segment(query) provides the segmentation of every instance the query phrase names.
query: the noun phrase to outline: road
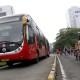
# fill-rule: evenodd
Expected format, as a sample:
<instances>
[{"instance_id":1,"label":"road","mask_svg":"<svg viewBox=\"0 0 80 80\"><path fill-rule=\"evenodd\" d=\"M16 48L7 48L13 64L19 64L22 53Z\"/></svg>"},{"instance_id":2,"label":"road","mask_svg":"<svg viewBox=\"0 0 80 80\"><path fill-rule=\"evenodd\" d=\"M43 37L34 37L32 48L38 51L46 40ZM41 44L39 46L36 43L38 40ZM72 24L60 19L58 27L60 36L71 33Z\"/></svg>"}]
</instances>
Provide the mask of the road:
<instances>
[{"instance_id":1,"label":"road","mask_svg":"<svg viewBox=\"0 0 80 80\"><path fill-rule=\"evenodd\" d=\"M58 56L59 58L59 60L57 62L57 77L56 75L57 79L58 80L80 80L80 61L76 61L75 57L72 55L66 55L68 56L63 55L62 56ZM60 60L63 67L64 73L65 71L66 79L61 79L63 78L62 75L61 69L59 61Z\"/></svg>"},{"instance_id":2,"label":"road","mask_svg":"<svg viewBox=\"0 0 80 80\"><path fill-rule=\"evenodd\" d=\"M54 61L54 55L50 55L50 57L46 59L40 60L40 62L36 64L33 63L27 64L26 65L21 63L19 64L17 64L12 67L11 68L7 66L3 67L0 68L0 80L47 80L48 75L50 71L52 65Z\"/></svg>"}]
</instances>

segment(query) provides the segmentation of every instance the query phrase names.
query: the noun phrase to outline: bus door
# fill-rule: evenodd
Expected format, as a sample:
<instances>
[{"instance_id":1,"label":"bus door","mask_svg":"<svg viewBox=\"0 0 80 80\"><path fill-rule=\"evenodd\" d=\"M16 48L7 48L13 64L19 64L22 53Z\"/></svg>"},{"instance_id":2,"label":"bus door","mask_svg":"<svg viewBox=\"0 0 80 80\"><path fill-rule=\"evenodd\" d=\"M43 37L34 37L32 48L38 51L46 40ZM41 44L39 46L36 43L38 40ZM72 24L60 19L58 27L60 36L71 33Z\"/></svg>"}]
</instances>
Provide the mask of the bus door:
<instances>
[{"instance_id":1,"label":"bus door","mask_svg":"<svg viewBox=\"0 0 80 80\"><path fill-rule=\"evenodd\" d=\"M44 42L42 37L40 35L39 40L39 48L40 56L44 56L45 54L45 47Z\"/></svg>"},{"instance_id":2,"label":"bus door","mask_svg":"<svg viewBox=\"0 0 80 80\"><path fill-rule=\"evenodd\" d=\"M27 34L26 32L27 35L29 48L29 53L31 58L35 58L35 50L36 52L35 45L35 39L34 30L31 28L33 27L27 26Z\"/></svg>"}]
</instances>

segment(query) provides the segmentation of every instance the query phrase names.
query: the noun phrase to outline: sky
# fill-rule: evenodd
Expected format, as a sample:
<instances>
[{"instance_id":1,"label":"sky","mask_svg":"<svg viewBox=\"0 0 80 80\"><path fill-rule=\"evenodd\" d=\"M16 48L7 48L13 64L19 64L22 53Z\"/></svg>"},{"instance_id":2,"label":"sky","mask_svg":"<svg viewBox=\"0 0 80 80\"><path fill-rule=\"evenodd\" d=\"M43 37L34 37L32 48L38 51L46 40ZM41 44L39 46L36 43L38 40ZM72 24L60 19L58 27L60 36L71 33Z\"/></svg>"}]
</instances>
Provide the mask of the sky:
<instances>
[{"instance_id":1,"label":"sky","mask_svg":"<svg viewBox=\"0 0 80 80\"><path fill-rule=\"evenodd\" d=\"M33 19L41 30L45 36L49 41L51 43L55 41L56 35L59 31L60 29L65 28L67 27L66 16L67 10L73 6L77 6L80 7L80 0L0 0L0 6L3 6L8 5L13 6L14 9L16 14L23 14L21 13L29 14Z\"/></svg>"}]
</instances>

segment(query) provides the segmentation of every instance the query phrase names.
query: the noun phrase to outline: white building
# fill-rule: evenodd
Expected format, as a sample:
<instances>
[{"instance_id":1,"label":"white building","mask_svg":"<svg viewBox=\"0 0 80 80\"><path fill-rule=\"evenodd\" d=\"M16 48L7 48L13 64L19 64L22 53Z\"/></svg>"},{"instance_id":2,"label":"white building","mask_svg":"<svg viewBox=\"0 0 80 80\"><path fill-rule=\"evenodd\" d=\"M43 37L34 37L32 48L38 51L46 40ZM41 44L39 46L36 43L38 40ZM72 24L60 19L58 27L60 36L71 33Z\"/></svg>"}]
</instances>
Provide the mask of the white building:
<instances>
[{"instance_id":1,"label":"white building","mask_svg":"<svg viewBox=\"0 0 80 80\"><path fill-rule=\"evenodd\" d=\"M0 6L0 17L8 15L13 15L15 13L13 7L11 6Z\"/></svg>"},{"instance_id":2,"label":"white building","mask_svg":"<svg viewBox=\"0 0 80 80\"><path fill-rule=\"evenodd\" d=\"M50 51L52 54L53 50L53 43L51 43L49 44L50 48Z\"/></svg>"},{"instance_id":3,"label":"white building","mask_svg":"<svg viewBox=\"0 0 80 80\"><path fill-rule=\"evenodd\" d=\"M80 8L75 6L73 7L72 7L68 10L67 17L67 26L73 28L80 28Z\"/></svg>"}]
</instances>

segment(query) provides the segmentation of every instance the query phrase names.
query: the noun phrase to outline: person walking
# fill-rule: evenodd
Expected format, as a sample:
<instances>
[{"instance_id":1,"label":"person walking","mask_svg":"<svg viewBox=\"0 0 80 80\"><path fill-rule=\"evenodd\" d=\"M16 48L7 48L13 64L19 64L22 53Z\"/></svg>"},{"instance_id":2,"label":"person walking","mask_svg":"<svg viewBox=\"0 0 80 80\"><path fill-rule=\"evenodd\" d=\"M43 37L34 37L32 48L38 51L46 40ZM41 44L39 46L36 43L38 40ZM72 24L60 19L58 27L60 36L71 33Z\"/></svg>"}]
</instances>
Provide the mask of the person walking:
<instances>
[{"instance_id":1,"label":"person walking","mask_svg":"<svg viewBox=\"0 0 80 80\"><path fill-rule=\"evenodd\" d=\"M56 52L56 54L59 54L59 49L57 49Z\"/></svg>"}]
</instances>

